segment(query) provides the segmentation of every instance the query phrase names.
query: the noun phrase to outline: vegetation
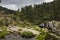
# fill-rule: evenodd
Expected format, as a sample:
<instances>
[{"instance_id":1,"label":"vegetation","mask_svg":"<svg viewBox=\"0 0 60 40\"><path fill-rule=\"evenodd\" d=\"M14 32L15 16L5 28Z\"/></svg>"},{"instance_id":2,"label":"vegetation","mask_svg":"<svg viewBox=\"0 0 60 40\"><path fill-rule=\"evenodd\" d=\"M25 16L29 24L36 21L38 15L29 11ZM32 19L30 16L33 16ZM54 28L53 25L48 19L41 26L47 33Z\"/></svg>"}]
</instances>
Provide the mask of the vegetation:
<instances>
[{"instance_id":1,"label":"vegetation","mask_svg":"<svg viewBox=\"0 0 60 40\"><path fill-rule=\"evenodd\" d=\"M6 35L10 33L9 31L8 33L6 27L2 27L2 31L0 31L0 38L4 39Z\"/></svg>"},{"instance_id":2,"label":"vegetation","mask_svg":"<svg viewBox=\"0 0 60 40\"><path fill-rule=\"evenodd\" d=\"M35 31L36 30L42 33L39 34L41 35L38 35L36 40L45 40L46 35L47 33L43 31L39 28L36 28L38 27L34 25L39 25L41 23L45 21L55 20L60 21L60 0L55 0L57 1L54 0L53 2L40 4L36 5L35 4L33 8L32 5L26 6L21 8L21 11L19 11L19 9L16 11L10 10L0 6L0 26L3 30L4 31L0 32L0 38L4 38L5 35L9 33L10 32L7 32L5 27L4 26L8 27L9 26L16 26L16 25L20 27L31 27L29 28L33 27ZM29 32L25 31L20 34L22 37L26 37L26 38L34 36L32 32L28 31Z\"/></svg>"},{"instance_id":3,"label":"vegetation","mask_svg":"<svg viewBox=\"0 0 60 40\"><path fill-rule=\"evenodd\" d=\"M59 6L60 2L59 0L54 1L49 3L45 3L36 5L35 4L33 8L32 5L23 7L22 6L20 16L22 20L26 20L35 24L39 24L44 21L49 20L60 20L60 15L59 17L60 13L60 10L59 12L60 9L59 10L60 5Z\"/></svg>"},{"instance_id":4,"label":"vegetation","mask_svg":"<svg viewBox=\"0 0 60 40\"><path fill-rule=\"evenodd\" d=\"M20 34L23 38L30 38L34 37L34 34L32 32L28 31L25 31Z\"/></svg>"},{"instance_id":5,"label":"vegetation","mask_svg":"<svg viewBox=\"0 0 60 40\"><path fill-rule=\"evenodd\" d=\"M46 34L47 33L42 32L41 34L37 36L36 40L45 40Z\"/></svg>"}]
</instances>

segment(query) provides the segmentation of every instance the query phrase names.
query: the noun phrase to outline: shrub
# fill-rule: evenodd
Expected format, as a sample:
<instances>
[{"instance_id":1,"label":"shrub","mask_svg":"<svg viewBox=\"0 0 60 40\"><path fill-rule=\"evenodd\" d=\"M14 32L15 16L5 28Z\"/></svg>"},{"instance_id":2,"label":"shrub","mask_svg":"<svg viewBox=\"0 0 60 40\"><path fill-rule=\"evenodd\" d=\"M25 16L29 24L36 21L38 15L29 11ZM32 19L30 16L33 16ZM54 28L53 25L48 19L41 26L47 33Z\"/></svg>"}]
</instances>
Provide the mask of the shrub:
<instances>
[{"instance_id":1,"label":"shrub","mask_svg":"<svg viewBox=\"0 0 60 40\"><path fill-rule=\"evenodd\" d=\"M34 37L33 33L29 31L25 31L20 34L23 38L30 38Z\"/></svg>"},{"instance_id":2,"label":"shrub","mask_svg":"<svg viewBox=\"0 0 60 40\"><path fill-rule=\"evenodd\" d=\"M0 38L4 39L6 37L4 36L10 33L11 32L7 32L6 27L2 27L2 31L0 33Z\"/></svg>"},{"instance_id":3,"label":"shrub","mask_svg":"<svg viewBox=\"0 0 60 40\"><path fill-rule=\"evenodd\" d=\"M36 38L36 40L45 40L45 38L47 34L47 32L41 31L41 32Z\"/></svg>"}]
</instances>

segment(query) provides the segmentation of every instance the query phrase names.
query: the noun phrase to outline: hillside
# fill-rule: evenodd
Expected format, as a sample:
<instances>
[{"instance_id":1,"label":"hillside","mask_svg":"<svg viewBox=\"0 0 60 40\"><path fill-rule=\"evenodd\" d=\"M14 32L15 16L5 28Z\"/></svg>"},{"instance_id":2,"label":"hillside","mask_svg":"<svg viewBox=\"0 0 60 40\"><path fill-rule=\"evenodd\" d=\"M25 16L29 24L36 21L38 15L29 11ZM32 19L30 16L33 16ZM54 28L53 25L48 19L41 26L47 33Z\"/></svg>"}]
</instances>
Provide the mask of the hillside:
<instances>
[{"instance_id":1,"label":"hillside","mask_svg":"<svg viewBox=\"0 0 60 40\"><path fill-rule=\"evenodd\" d=\"M48 20L52 21L50 20L55 20L59 21L60 19L60 7L59 9L60 5L60 0L57 0L49 3L45 3L36 5L35 4L33 8L31 5L29 6L22 7L21 10L22 15L25 15L23 16L21 17L28 21L38 25L40 24L40 22ZM25 16L25 17L24 18L24 16Z\"/></svg>"},{"instance_id":2,"label":"hillside","mask_svg":"<svg viewBox=\"0 0 60 40\"><path fill-rule=\"evenodd\" d=\"M32 37L32 38L36 36L36 39L34 40L60 40L60 0L57 0L49 3L45 3L36 5L35 4L33 8L31 5L27 6L21 8L21 11L19 11L19 9L16 11L11 10L0 6L0 30L1 34L0 32L0 38L3 39L4 39L6 35L14 34L12 35L15 36L18 38L17 36L19 35L19 38L21 36L23 38L28 38ZM41 25L41 23L45 25L43 26L38 26L40 23Z\"/></svg>"},{"instance_id":3,"label":"hillside","mask_svg":"<svg viewBox=\"0 0 60 40\"><path fill-rule=\"evenodd\" d=\"M45 40L60 40L60 23L59 22L60 22L60 0L55 0L53 2L49 2L49 3L43 3L43 4L34 5L34 7L32 7L32 5L26 6L21 8L21 14L20 14L21 15L21 18L22 20L26 20L36 25L39 25L40 24L43 23L42 25L45 24L45 26L43 28L45 28L46 27L50 31L48 33ZM46 24L46 23L48 23ZM46 25L47 25L47 26ZM41 27L41 26L40 26ZM51 33L51 34L50 34Z\"/></svg>"},{"instance_id":4,"label":"hillside","mask_svg":"<svg viewBox=\"0 0 60 40\"><path fill-rule=\"evenodd\" d=\"M45 38L46 32L48 31L46 29L41 30L41 28L38 27L38 26L32 23L31 23L23 18L23 20L22 20L22 15L21 15L23 13L19 12L19 10L18 11L14 11L0 6L0 38L2 40L4 39L4 40L7 39L8 40L8 37L10 38L8 35L10 35L11 36L12 33L14 37L16 37L15 39L17 40L18 37L19 35L19 38L22 37L22 38L24 37L24 38L34 38L35 39L34 37L37 36L36 38L37 39L37 37ZM40 36L40 33L45 33L43 35L41 34L41 36ZM42 37L42 36L44 36L44 37ZM13 40L13 37L12 40ZM24 16L24 15L23 16ZM46 30L46 31L45 31ZM38 36L39 35L39 36ZM20 40L20 39L19 39Z\"/></svg>"},{"instance_id":5,"label":"hillside","mask_svg":"<svg viewBox=\"0 0 60 40\"><path fill-rule=\"evenodd\" d=\"M8 9L4 7L0 6L0 11L3 11L8 14L16 13L16 11Z\"/></svg>"}]
</instances>

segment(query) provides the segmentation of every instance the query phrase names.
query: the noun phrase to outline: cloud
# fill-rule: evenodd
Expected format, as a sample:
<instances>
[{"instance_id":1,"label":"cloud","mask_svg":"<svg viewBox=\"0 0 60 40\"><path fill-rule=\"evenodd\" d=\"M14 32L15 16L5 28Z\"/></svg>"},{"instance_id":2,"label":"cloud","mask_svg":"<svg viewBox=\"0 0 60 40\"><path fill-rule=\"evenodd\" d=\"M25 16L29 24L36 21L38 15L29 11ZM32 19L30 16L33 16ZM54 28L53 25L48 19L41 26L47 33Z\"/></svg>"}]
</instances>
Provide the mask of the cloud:
<instances>
[{"instance_id":1,"label":"cloud","mask_svg":"<svg viewBox=\"0 0 60 40\"><path fill-rule=\"evenodd\" d=\"M10 4L30 4L37 3L45 1L46 0L2 0L2 3L7 4L7 3Z\"/></svg>"},{"instance_id":2,"label":"cloud","mask_svg":"<svg viewBox=\"0 0 60 40\"><path fill-rule=\"evenodd\" d=\"M0 4L5 7L11 9L17 10L17 9L27 5L31 5L41 3L46 1L44 0L2 0L2 2Z\"/></svg>"},{"instance_id":3,"label":"cloud","mask_svg":"<svg viewBox=\"0 0 60 40\"><path fill-rule=\"evenodd\" d=\"M46 2L50 2L54 0L45 0Z\"/></svg>"},{"instance_id":4,"label":"cloud","mask_svg":"<svg viewBox=\"0 0 60 40\"><path fill-rule=\"evenodd\" d=\"M16 10L18 9L18 6L14 4L2 4L0 5L9 9Z\"/></svg>"}]
</instances>

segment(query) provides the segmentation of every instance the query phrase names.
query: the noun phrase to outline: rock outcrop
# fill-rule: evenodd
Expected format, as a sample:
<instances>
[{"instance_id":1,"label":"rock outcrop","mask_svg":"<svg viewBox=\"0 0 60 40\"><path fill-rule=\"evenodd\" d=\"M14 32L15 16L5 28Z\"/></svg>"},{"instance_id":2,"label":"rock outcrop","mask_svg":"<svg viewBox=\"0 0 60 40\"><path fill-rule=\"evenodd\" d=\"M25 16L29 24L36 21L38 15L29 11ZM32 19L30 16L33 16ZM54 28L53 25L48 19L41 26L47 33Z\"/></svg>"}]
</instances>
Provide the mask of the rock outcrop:
<instances>
[{"instance_id":1,"label":"rock outcrop","mask_svg":"<svg viewBox=\"0 0 60 40\"><path fill-rule=\"evenodd\" d=\"M47 24L46 27L49 31L47 36L49 37L46 37L46 40L60 40L60 22L58 21L50 21L45 24Z\"/></svg>"}]
</instances>

